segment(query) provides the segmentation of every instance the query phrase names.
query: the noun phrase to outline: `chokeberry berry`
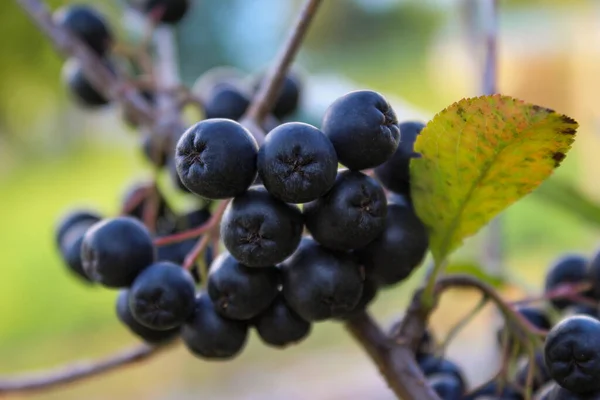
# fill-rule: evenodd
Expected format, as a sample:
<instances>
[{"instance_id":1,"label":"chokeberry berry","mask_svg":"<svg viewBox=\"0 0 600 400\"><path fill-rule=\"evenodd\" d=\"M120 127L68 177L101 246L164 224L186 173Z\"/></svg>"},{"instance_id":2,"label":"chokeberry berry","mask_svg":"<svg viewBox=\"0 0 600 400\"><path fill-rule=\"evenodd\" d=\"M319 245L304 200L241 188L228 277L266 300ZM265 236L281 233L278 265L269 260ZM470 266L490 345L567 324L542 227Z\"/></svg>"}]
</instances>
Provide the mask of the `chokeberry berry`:
<instances>
[{"instance_id":1,"label":"chokeberry berry","mask_svg":"<svg viewBox=\"0 0 600 400\"><path fill-rule=\"evenodd\" d=\"M511 384L504 383L500 385L494 380L479 388L465 396L462 400L487 400L491 399L496 400L525 400L520 389Z\"/></svg>"},{"instance_id":2,"label":"chokeberry berry","mask_svg":"<svg viewBox=\"0 0 600 400\"><path fill-rule=\"evenodd\" d=\"M465 378L461 368L455 363L447 359L438 357L430 354L425 354L417 357L417 361L420 368L425 376L431 376L435 374L447 374L456 378L460 383L463 388L467 387Z\"/></svg>"},{"instance_id":3,"label":"chokeberry berry","mask_svg":"<svg viewBox=\"0 0 600 400\"><path fill-rule=\"evenodd\" d=\"M357 305L350 311L346 313L338 319L347 321L357 317L363 313L377 296L378 288L377 284L367 276L363 284L363 289L361 297Z\"/></svg>"},{"instance_id":4,"label":"chokeberry berry","mask_svg":"<svg viewBox=\"0 0 600 400\"><path fill-rule=\"evenodd\" d=\"M154 264L143 271L134 281L129 292L129 307L134 318L141 324L149 328L157 330L167 330L175 328L183 324L193 311L195 296L195 284L192 275L180 266L172 263L162 261Z\"/></svg>"},{"instance_id":5,"label":"chokeberry berry","mask_svg":"<svg viewBox=\"0 0 600 400\"><path fill-rule=\"evenodd\" d=\"M386 193L376 180L360 172L347 170L339 173L332 188L323 196L316 200L305 205L303 211L306 226L315 240L324 246L338 250L350 250L364 247L377 238L385 229L387 210Z\"/></svg>"},{"instance_id":6,"label":"chokeberry berry","mask_svg":"<svg viewBox=\"0 0 600 400\"><path fill-rule=\"evenodd\" d=\"M116 311L118 318L130 331L141 339L148 343L155 344L159 344L167 342L177 337L180 331L180 327L168 330L153 330L139 323L132 315L129 306L129 290L122 290L117 297L116 307Z\"/></svg>"},{"instance_id":7,"label":"chokeberry berry","mask_svg":"<svg viewBox=\"0 0 600 400\"><path fill-rule=\"evenodd\" d=\"M434 374L428 377L428 382L430 386L437 394L441 400L463 400L464 387L462 386L462 382L453 375L449 374Z\"/></svg>"},{"instance_id":8,"label":"chokeberry berry","mask_svg":"<svg viewBox=\"0 0 600 400\"><path fill-rule=\"evenodd\" d=\"M297 73L290 71L285 77L278 97L272 109L273 115L277 118L282 119L290 115L296 111L300 102L301 86L301 80ZM263 73L256 81L253 86L254 92L258 92L261 84L265 77Z\"/></svg>"},{"instance_id":9,"label":"chokeberry berry","mask_svg":"<svg viewBox=\"0 0 600 400\"><path fill-rule=\"evenodd\" d=\"M362 296L364 276L361 268L350 254L327 249L310 238L304 238L294 254L281 265L283 294L288 305L304 319L308 321L319 321L334 317L341 317L354 310Z\"/></svg>"},{"instance_id":10,"label":"chokeberry berry","mask_svg":"<svg viewBox=\"0 0 600 400\"><path fill-rule=\"evenodd\" d=\"M182 338L187 348L195 355L202 358L211 359L231 359L240 353L245 346L247 340L248 326L247 322L227 319L217 313L208 295L202 292L196 299L194 312L188 321L183 325L182 332Z\"/></svg>"},{"instance_id":11,"label":"chokeberry berry","mask_svg":"<svg viewBox=\"0 0 600 400\"><path fill-rule=\"evenodd\" d=\"M263 311L259 316L255 318L254 323L258 334L264 343L270 346L281 348L300 342L308 336L311 330L311 324L300 316L288 306L282 295L278 295L267 310Z\"/></svg>"},{"instance_id":12,"label":"chokeberry berry","mask_svg":"<svg viewBox=\"0 0 600 400\"><path fill-rule=\"evenodd\" d=\"M86 5L70 5L58 9L53 15L54 22L61 27L66 29L89 47L100 56L104 55L111 46L113 42L112 34L105 18L94 9Z\"/></svg>"},{"instance_id":13,"label":"chokeberry berry","mask_svg":"<svg viewBox=\"0 0 600 400\"><path fill-rule=\"evenodd\" d=\"M419 122L410 121L399 124L400 136L400 141L396 150L391 158L379 166L375 168L375 175L385 188L393 192L410 197L410 177L409 170L410 160L418 156L414 151L414 144L418 135L425 126L423 123Z\"/></svg>"},{"instance_id":14,"label":"chokeberry berry","mask_svg":"<svg viewBox=\"0 0 600 400\"><path fill-rule=\"evenodd\" d=\"M135 219L130 217L118 217L110 219L106 219L95 224L88 229L83 239L81 254L85 273L92 280L108 287L125 287L131 285L140 272L154 262L155 252L151 237L145 226Z\"/></svg>"},{"instance_id":15,"label":"chokeberry berry","mask_svg":"<svg viewBox=\"0 0 600 400\"><path fill-rule=\"evenodd\" d=\"M184 133L177 144L175 161L178 174L182 182L188 189L197 194L210 199L219 199L237 196L245 192L252 183L257 175L256 164L258 145L250 133L241 125L231 120L223 119L203 120L194 125Z\"/></svg>"},{"instance_id":16,"label":"chokeberry berry","mask_svg":"<svg viewBox=\"0 0 600 400\"><path fill-rule=\"evenodd\" d=\"M294 252L300 243L303 226L302 216L298 206L285 203L270 195L264 187L254 186L242 195L234 198L227 208L222 219L220 229L224 244L233 257L243 264L252 267L272 266L284 260Z\"/></svg>"},{"instance_id":17,"label":"chokeberry berry","mask_svg":"<svg viewBox=\"0 0 600 400\"><path fill-rule=\"evenodd\" d=\"M588 393L600 391L600 381L598 377L600 373L600 321L586 316L574 316L565 319L553 327L546 338L544 349L545 362L551 377L561 386L575 393Z\"/></svg>"},{"instance_id":18,"label":"chokeberry berry","mask_svg":"<svg viewBox=\"0 0 600 400\"><path fill-rule=\"evenodd\" d=\"M325 113L322 124L322 131L329 137L335 148L340 163L352 170L361 170L376 167L390 159L396 150L400 139L400 133L395 112L385 98L377 92L364 90L351 92L333 102Z\"/></svg>"},{"instance_id":19,"label":"chokeberry berry","mask_svg":"<svg viewBox=\"0 0 600 400\"><path fill-rule=\"evenodd\" d=\"M272 195L287 203L304 203L314 200L323 195L333 186L336 177L338 164L336 152L328 138L319 129L304 123L294 122L284 124L279 126L269 133L259 151L257 164L258 172L263 184Z\"/></svg>"},{"instance_id":20,"label":"chokeberry berry","mask_svg":"<svg viewBox=\"0 0 600 400\"><path fill-rule=\"evenodd\" d=\"M77 102L79 104L83 106L93 108L106 105L110 101L104 97L104 95L98 92L85 75L79 63L76 59L70 59L65 62L62 71L62 78ZM110 64L107 64L111 69Z\"/></svg>"},{"instance_id":21,"label":"chokeberry berry","mask_svg":"<svg viewBox=\"0 0 600 400\"><path fill-rule=\"evenodd\" d=\"M207 291L217 311L224 317L239 320L249 320L268 308L279 292L279 270L275 267L251 268L241 264L228 253L224 253L217 258L211 266L208 278Z\"/></svg>"},{"instance_id":22,"label":"chokeberry berry","mask_svg":"<svg viewBox=\"0 0 600 400\"><path fill-rule=\"evenodd\" d=\"M82 265L81 252L81 247L85 233L92 225L101 220L101 216L93 212L82 210L78 210L69 213L61 218L56 228L56 243L63 259L70 271L74 273L85 281L90 282L90 278L86 275Z\"/></svg>"},{"instance_id":23,"label":"chokeberry berry","mask_svg":"<svg viewBox=\"0 0 600 400\"><path fill-rule=\"evenodd\" d=\"M175 24L182 20L186 14L190 6L190 0L145 0L143 4L143 10L155 20L168 24Z\"/></svg>"},{"instance_id":24,"label":"chokeberry berry","mask_svg":"<svg viewBox=\"0 0 600 400\"><path fill-rule=\"evenodd\" d=\"M548 293L564 284L576 284L586 282L588 278L587 271L588 259L582 255L576 254L567 254L554 261L546 273L544 293ZM572 300L561 298L554 298L549 301L558 309L563 309L573 304Z\"/></svg>"},{"instance_id":25,"label":"chokeberry berry","mask_svg":"<svg viewBox=\"0 0 600 400\"><path fill-rule=\"evenodd\" d=\"M220 82L211 87L209 91L204 96L204 110L206 119L218 118L238 120L244 115L250 103L250 99L247 95L241 88L230 82Z\"/></svg>"},{"instance_id":26,"label":"chokeberry berry","mask_svg":"<svg viewBox=\"0 0 600 400\"><path fill-rule=\"evenodd\" d=\"M362 264L367 269L367 274L381 286L392 285L406 279L417 266L423 261L428 245L428 236L424 226L411 208L391 203L387 208L386 222L384 231L373 241L363 248L356 251Z\"/></svg>"}]
</instances>

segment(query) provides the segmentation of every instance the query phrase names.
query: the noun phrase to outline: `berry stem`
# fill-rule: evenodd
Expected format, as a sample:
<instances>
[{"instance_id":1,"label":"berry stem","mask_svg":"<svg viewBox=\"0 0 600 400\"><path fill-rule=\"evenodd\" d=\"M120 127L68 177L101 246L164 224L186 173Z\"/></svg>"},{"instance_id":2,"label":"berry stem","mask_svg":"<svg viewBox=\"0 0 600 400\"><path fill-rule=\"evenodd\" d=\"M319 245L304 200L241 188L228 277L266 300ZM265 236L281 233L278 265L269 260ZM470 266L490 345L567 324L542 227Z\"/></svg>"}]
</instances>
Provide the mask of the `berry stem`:
<instances>
[{"instance_id":1,"label":"berry stem","mask_svg":"<svg viewBox=\"0 0 600 400\"><path fill-rule=\"evenodd\" d=\"M115 353L107 357L98 360L88 361L81 361L39 372L22 374L0 379L0 395L11 393L20 393L33 392L60 386L90 378L97 375L115 370L130 365L144 361L159 353L164 347L154 347L144 344Z\"/></svg>"},{"instance_id":2,"label":"berry stem","mask_svg":"<svg viewBox=\"0 0 600 400\"><path fill-rule=\"evenodd\" d=\"M208 246L210 242L211 237L210 233L206 233L202 238L198 240L197 244L194 247L186 256L183 265L183 269L190 270L196 262L198 258L202 255ZM204 279L203 282L207 282Z\"/></svg>"},{"instance_id":3,"label":"berry stem","mask_svg":"<svg viewBox=\"0 0 600 400\"><path fill-rule=\"evenodd\" d=\"M162 246L183 241L189 239L198 237L214 229L218 228L220 222L224 212L230 200L222 200L212 216L207 222L196 228L178 233L173 235L165 236L154 240L154 246Z\"/></svg>"},{"instance_id":4,"label":"berry stem","mask_svg":"<svg viewBox=\"0 0 600 400\"><path fill-rule=\"evenodd\" d=\"M149 194L151 189L151 185L148 185L142 190L137 191L136 193L123 204L120 214L123 216L128 215L137 207L147 198Z\"/></svg>"},{"instance_id":5,"label":"berry stem","mask_svg":"<svg viewBox=\"0 0 600 400\"><path fill-rule=\"evenodd\" d=\"M397 344L383 333L369 314L364 313L346 323L346 328L355 339L359 342L376 364L393 392L400 399L439 400L438 396L428 384L416 362L412 350L404 344Z\"/></svg>"},{"instance_id":6,"label":"berry stem","mask_svg":"<svg viewBox=\"0 0 600 400\"><path fill-rule=\"evenodd\" d=\"M67 57L74 57L80 62L84 73L96 90L101 93L107 98L117 101L130 108L136 115L136 119L149 126L154 123L154 117L152 107L140 94L138 90L125 82L118 76L111 72L93 51L66 30L56 25L46 5L38 0L16 0L17 4L24 10L43 33L51 40L58 52Z\"/></svg>"},{"instance_id":7,"label":"berry stem","mask_svg":"<svg viewBox=\"0 0 600 400\"><path fill-rule=\"evenodd\" d=\"M275 62L269 70L258 91L252 100L247 112L243 119L252 121L251 126L260 127L275 103L279 94L287 72L300 48L309 26L315 15L322 0L307 0Z\"/></svg>"},{"instance_id":8,"label":"berry stem","mask_svg":"<svg viewBox=\"0 0 600 400\"><path fill-rule=\"evenodd\" d=\"M567 283L559 286L543 295L521 299L521 300L509 303L513 306L525 305L536 302L554 299L566 298L574 300L573 297L585 300L586 305L591 301L593 306L597 306L597 303L590 299L579 295L589 290L593 286L589 283L583 283L571 284Z\"/></svg>"}]
</instances>

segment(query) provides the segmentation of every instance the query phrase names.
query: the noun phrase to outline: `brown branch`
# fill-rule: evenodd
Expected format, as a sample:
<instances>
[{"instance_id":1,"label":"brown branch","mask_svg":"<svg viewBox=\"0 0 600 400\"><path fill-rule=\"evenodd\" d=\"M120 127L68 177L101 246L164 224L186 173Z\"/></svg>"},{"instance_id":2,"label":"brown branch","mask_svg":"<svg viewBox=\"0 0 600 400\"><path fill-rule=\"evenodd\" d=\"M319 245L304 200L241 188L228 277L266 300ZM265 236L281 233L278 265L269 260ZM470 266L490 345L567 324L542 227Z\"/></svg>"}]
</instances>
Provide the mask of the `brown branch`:
<instances>
[{"instance_id":1,"label":"brown branch","mask_svg":"<svg viewBox=\"0 0 600 400\"><path fill-rule=\"evenodd\" d=\"M107 98L120 102L126 107L130 108L138 120L147 125L151 125L154 120L152 107L140 94L137 89L127 84L107 68L100 58L83 43L64 29L54 23L52 16L46 5L38 0L16 0L42 32L46 34L60 53L67 57L75 57L80 63L85 76L95 88Z\"/></svg>"},{"instance_id":2,"label":"brown branch","mask_svg":"<svg viewBox=\"0 0 600 400\"><path fill-rule=\"evenodd\" d=\"M264 120L271 110L278 97L287 72L299 50L311 22L314 18L318 8L323 0L307 0L276 60L261 83L258 91L254 97L243 120L245 125L253 132L260 128Z\"/></svg>"},{"instance_id":3,"label":"brown branch","mask_svg":"<svg viewBox=\"0 0 600 400\"><path fill-rule=\"evenodd\" d=\"M412 400L439 400L438 396L431 388L415 360L414 354L408 346L401 344L397 344L383 333L367 312L346 323L347 329L366 351L376 364L391 390L401 399Z\"/></svg>"},{"instance_id":4,"label":"brown branch","mask_svg":"<svg viewBox=\"0 0 600 400\"><path fill-rule=\"evenodd\" d=\"M56 387L90 378L97 375L108 372L146 360L159 352L163 348L149 346L144 344L128 349L120 351L113 355L102 359L90 361L82 361L53 369L34 373L27 373L7 378L0 378L0 394L32 392Z\"/></svg>"}]
</instances>

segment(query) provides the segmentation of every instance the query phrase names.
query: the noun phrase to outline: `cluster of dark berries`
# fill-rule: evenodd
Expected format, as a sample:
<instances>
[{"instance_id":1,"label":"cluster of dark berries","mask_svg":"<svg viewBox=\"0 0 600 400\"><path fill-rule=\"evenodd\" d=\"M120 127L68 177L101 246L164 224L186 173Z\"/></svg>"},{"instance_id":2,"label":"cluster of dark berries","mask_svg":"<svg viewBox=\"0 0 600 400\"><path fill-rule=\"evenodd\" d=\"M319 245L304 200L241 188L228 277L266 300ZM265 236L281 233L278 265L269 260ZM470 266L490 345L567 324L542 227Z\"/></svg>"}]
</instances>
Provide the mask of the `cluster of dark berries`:
<instances>
[{"instance_id":1,"label":"cluster of dark berries","mask_svg":"<svg viewBox=\"0 0 600 400\"><path fill-rule=\"evenodd\" d=\"M418 363L432 387L443 400L524 400L529 371L533 362L533 374L529 387L535 400L600 400L600 310L597 305L600 298L600 251L590 259L580 254L567 254L556 260L546 272L545 292L550 308L543 305L516 305L515 309L532 327L548 333L543 348L537 348L532 359L525 353L525 349L519 347L511 333L515 329L508 323L497 331L498 343L504 353L521 355L511 365L509 379L503 383L499 378L468 392L463 373L458 365L450 360L436 356L436 348L432 333L427 331L423 338L416 356Z\"/></svg>"},{"instance_id":2,"label":"cluster of dark berries","mask_svg":"<svg viewBox=\"0 0 600 400\"><path fill-rule=\"evenodd\" d=\"M116 68L110 57L110 53L115 43L114 34L105 17L93 8L87 5L70 5L57 10L53 16L54 22L59 26L67 30L75 37L95 53L111 72L116 73ZM89 79L84 73L79 62L72 57L66 61L63 67L63 80L69 89L74 98L80 105L91 108L96 108L106 105L110 102L90 83ZM131 5L145 14L155 23L173 24L179 22L185 15L190 5L190 0L143 0ZM150 100L152 96L150 93L145 93L146 98Z\"/></svg>"}]
</instances>

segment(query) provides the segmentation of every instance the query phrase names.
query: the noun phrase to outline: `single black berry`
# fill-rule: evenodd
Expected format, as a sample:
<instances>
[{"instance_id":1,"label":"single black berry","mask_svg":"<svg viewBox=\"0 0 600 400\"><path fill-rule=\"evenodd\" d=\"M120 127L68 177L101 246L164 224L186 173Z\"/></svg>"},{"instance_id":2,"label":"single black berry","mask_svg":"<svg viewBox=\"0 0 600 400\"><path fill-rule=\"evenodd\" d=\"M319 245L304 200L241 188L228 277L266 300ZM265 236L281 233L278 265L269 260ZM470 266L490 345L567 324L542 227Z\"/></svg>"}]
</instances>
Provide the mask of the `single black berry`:
<instances>
[{"instance_id":1,"label":"single black berry","mask_svg":"<svg viewBox=\"0 0 600 400\"><path fill-rule=\"evenodd\" d=\"M139 323L132 315L129 306L129 290L122 290L117 297L116 308L116 312L119 319L130 331L141 339L148 343L155 344L165 343L175 338L180 333L180 328L176 328L168 330L153 330Z\"/></svg>"},{"instance_id":2,"label":"single black berry","mask_svg":"<svg viewBox=\"0 0 600 400\"><path fill-rule=\"evenodd\" d=\"M240 320L249 320L268 308L279 292L279 270L275 267L251 268L241 264L228 253L224 253L217 258L211 266L208 278L207 291L217 311L224 317Z\"/></svg>"},{"instance_id":3,"label":"single black berry","mask_svg":"<svg viewBox=\"0 0 600 400\"><path fill-rule=\"evenodd\" d=\"M196 298L194 311L190 319L183 325L182 332L182 338L187 348L198 357L210 359L230 359L238 355L245 346L247 340L248 326L246 322L227 319L219 315L216 311L208 295L203 293Z\"/></svg>"},{"instance_id":4,"label":"single black berry","mask_svg":"<svg viewBox=\"0 0 600 400\"><path fill-rule=\"evenodd\" d=\"M411 273L423 260L428 246L428 236L425 228L414 212L412 208L391 203L387 208L387 217L384 231L373 241L363 248L356 251L361 263L365 266L368 275L380 285L392 285L401 281L408 277Z\"/></svg>"},{"instance_id":5,"label":"single black berry","mask_svg":"<svg viewBox=\"0 0 600 400\"><path fill-rule=\"evenodd\" d=\"M316 128L304 123L294 122L284 124L279 126L269 133L259 151L257 164L258 172L263 184L272 195L287 203L304 203L314 200L323 195L333 186L336 177L338 164L336 152L328 138Z\"/></svg>"},{"instance_id":6,"label":"single black berry","mask_svg":"<svg viewBox=\"0 0 600 400\"><path fill-rule=\"evenodd\" d=\"M180 266L169 262L162 261L154 264L143 271L135 280L130 290L129 297L129 307L134 318L141 324L149 328L159 330L166 330L175 328L183 324L193 311L195 295L195 283L191 274Z\"/></svg>"},{"instance_id":7,"label":"single black berry","mask_svg":"<svg viewBox=\"0 0 600 400\"><path fill-rule=\"evenodd\" d=\"M351 92L339 98L330 105L324 116L321 128L334 145L340 163L352 170L361 170L375 167L390 159L396 150L400 139L400 133L395 113L385 98L377 92L363 90Z\"/></svg>"},{"instance_id":8,"label":"single black berry","mask_svg":"<svg viewBox=\"0 0 600 400\"><path fill-rule=\"evenodd\" d=\"M418 135L425 126L422 122L408 121L410 122L404 122L399 125L400 135L400 141L398 146L392 157L375 169L375 175L385 188L393 192L410 197L410 182L409 165L411 159L417 157L417 153L414 152L414 144Z\"/></svg>"},{"instance_id":9,"label":"single black berry","mask_svg":"<svg viewBox=\"0 0 600 400\"><path fill-rule=\"evenodd\" d=\"M272 109L273 115L277 118L282 119L290 115L296 111L300 102L301 86L300 76L293 72L288 72L284 79L279 95ZM265 75L263 73L254 84L253 88L255 93L258 92L261 83L264 79Z\"/></svg>"},{"instance_id":10,"label":"single black berry","mask_svg":"<svg viewBox=\"0 0 600 400\"><path fill-rule=\"evenodd\" d=\"M65 62L62 71L62 78L77 102L78 103L83 106L93 108L105 105L109 103L109 100L105 98L103 94L99 93L90 82L84 73L79 62L75 59L70 59ZM111 68L109 64L107 65Z\"/></svg>"},{"instance_id":11,"label":"single black berry","mask_svg":"<svg viewBox=\"0 0 600 400\"><path fill-rule=\"evenodd\" d=\"M245 265L251 267L272 266L284 260L296 250L300 241L303 227L302 215L298 207L283 202L270 195L264 187L254 186L242 195L234 198L227 208L222 219L220 229L224 244L233 257Z\"/></svg>"},{"instance_id":12,"label":"single black berry","mask_svg":"<svg viewBox=\"0 0 600 400\"><path fill-rule=\"evenodd\" d=\"M194 125L184 133L177 144L175 161L178 174L185 186L194 193L210 199L219 199L237 196L245 192L255 179L256 175L256 164L258 145L250 133L241 125L231 120L223 119L203 120Z\"/></svg>"},{"instance_id":13,"label":"single black berry","mask_svg":"<svg viewBox=\"0 0 600 400\"><path fill-rule=\"evenodd\" d=\"M101 216L93 212L82 210L78 210L69 213L61 218L56 228L56 244L64 261L70 270L85 281L91 282L89 277L85 273L82 263L81 254L81 247L84 236L88 229L97 222L101 220Z\"/></svg>"},{"instance_id":14,"label":"single black berry","mask_svg":"<svg viewBox=\"0 0 600 400\"><path fill-rule=\"evenodd\" d=\"M434 374L428 377L428 382L430 386L437 394L440 398L440 400L463 400L463 396L464 388L461 381L453 375L449 374Z\"/></svg>"},{"instance_id":15,"label":"single black berry","mask_svg":"<svg viewBox=\"0 0 600 400\"><path fill-rule=\"evenodd\" d=\"M311 324L300 316L288 306L282 295L278 295L268 309L264 311L253 321L259 336L265 344L275 347L283 348L301 341L307 337L311 330Z\"/></svg>"},{"instance_id":16,"label":"single black berry","mask_svg":"<svg viewBox=\"0 0 600 400\"><path fill-rule=\"evenodd\" d=\"M588 259L582 255L576 254L566 254L558 259L551 265L546 274L545 283L545 292L546 294L564 284L575 284L587 282L588 276L587 267ZM549 300L556 308L563 309L575 303L571 300L562 298L554 298Z\"/></svg>"},{"instance_id":17,"label":"single black berry","mask_svg":"<svg viewBox=\"0 0 600 400\"><path fill-rule=\"evenodd\" d=\"M348 321L361 315L365 311L371 303L377 296L378 291L378 287L376 283L367 276L363 284L363 289L361 297L359 301L355 307L350 311L346 313L337 319Z\"/></svg>"},{"instance_id":18,"label":"single black berry","mask_svg":"<svg viewBox=\"0 0 600 400\"><path fill-rule=\"evenodd\" d=\"M125 287L131 285L140 272L154 262L155 252L150 234L143 224L131 217L118 217L110 219L106 219L95 224L87 230L83 240L81 252L84 270L90 279L109 287Z\"/></svg>"},{"instance_id":19,"label":"single black berry","mask_svg":"<svg viewBox=\"0 0 600 400\"><path fill-rule=\"evenodd\" d=\"M347 170L339 173L331 190L322 197L305 205L303 211L306 226L315 240L326 247L339 250L350 250L364 247L377 238L385 229L387 210L386 193L376 180L360 172Z\"/></svg>"},{"instance_id":20,"label":"single black berry","mask_svg":"<svg viewBox=\"0 0 600 400\"><path fill-rule=\"evenodd\" d=\"M143 7L144 11L158 21L169 24L174 24L183 19L190 6L190 0L144 0Z\"/></svg>"},{"instance_id":21,"label":"single black berry","mask_svg":"<svg viewBox=\"0 0 600 400\"><path fill-rule=\"evenodd\" d=\"M63 28L68 30L100 56L104 55L111 46L113 42L113 38L109 27L104 17L91 7L84 5L70 5L58 9L53 15L54 22Z\"/></svg>"},{"instance_id":22,"label":"single black berry","mask_svg":"<svg viewBox=\"0 0 600 400\"><path fill-rule=\"evenodd\" d=\"M281 265L282 275L283 294L288 305L304 319L310 321L319 321L334 317L342 317L355 309L362 296L364 276L361 268L350 254L327 249L310 238L304 238L294 254Z\"/></svg>"},{"instance_id":23,"label":"single black berry","mask_svg":"<svg viewBox=\"0 0 600 400\"><path fill-rule=\"evenodd\" d=\"M600 390L600 351L600 321L586 316L576 316L565 319L553 327L546 338L544 349L545 362L551 377L561 386L575 393L586 393L595 392Z\"/></svg>"},{"instance_id":24,"label":"single black berry","mask_svg":"<svg viewBox=\"0 0 600 400\"><path fill-rule=\"evenodd\" d=\"M188 187L184 184L178 172L176 162L174 158L167 161L167 166L169 177L174 188L184 193L192 193Z\"/></svg>"},{"instance_id":25,"label":"single black berry","mask_svg":"<svg viewBox=\"0 0 600 400\"><path fill-rule=\"evenodd\" d=\"M239 120L245 113L250 103L248 95L237 85L230 82L224 81L216 84L209 89L204 95L204 110L206 119L217 118L221 118L235 120Z\"/></svg>"},{"instance_id":26,"label":"single black berry","mask_svg":"<svg viewBox=\"0 0 600 400\"><path fill-rule=\"evenodd\" d=\"M447 359L438 357L430 354L425 354L417 358L418 365L426 377L436 374L447 374L452 376L458 380L463 388L466 387L466 382L461 368L455 363Z\"/></svg>"}]
</instances>

